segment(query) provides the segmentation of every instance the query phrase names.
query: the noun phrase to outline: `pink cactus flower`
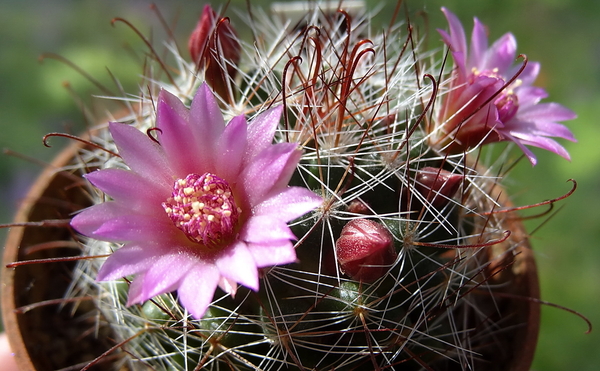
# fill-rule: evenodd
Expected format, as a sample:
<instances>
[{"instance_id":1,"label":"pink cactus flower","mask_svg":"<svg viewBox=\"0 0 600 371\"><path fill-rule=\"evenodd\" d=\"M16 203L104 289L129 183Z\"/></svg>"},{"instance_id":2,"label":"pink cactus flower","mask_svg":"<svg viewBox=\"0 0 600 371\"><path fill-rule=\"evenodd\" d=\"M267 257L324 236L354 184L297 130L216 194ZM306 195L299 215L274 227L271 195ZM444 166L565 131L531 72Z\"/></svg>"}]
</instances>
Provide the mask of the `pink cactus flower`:
<instances>
[{"instance_id":1,"label":"pink cactus flower","mask_svg":"<svg viewBox=\"0 0 600 371\"><path fill-rule=\"evenodd\" d=\"M91 238L124 244L108 258L99 271L97 279L102 281L135 275L129 291L128 305L142 302L158 295L176 290L183 306L196 318L201 318L212 301L217 286L233 296L239 283L253 290L259 290L259 268L295 262L294 235L286 223L320 206L321 198L305 188L287 186L302 153L296 143L271 144L282 112L280 107L265 112L248 124L243 116L234 117L226 126L216 100L205 83L199 89L188 110L178 98L163 90L158 96L156 125L159 144L134 127L112 122L109 128L120 155L131 170L112 168L92 172L85 177L113 200L90 207L74 217L71 224L76 231Z\"/></svg>"},{"instance_id":2,"label":"pink cactus flower","mask_svg":"<svg viewBox=\"0 0 600 371\"><path fill-rule=\"evenodd\" d=\"M450 91L443 99L438 125L432 137L438 146L445 146L446 150L455 153L473 148L481 144L504 141L511 141L517 144L534 166L537 161L535 155L527 146L535 146L555 153L569 160L569 155L565 148L555 141L552 137L576 141L571 131L558 122L574 119L576 115L570 110L556 103L540 103L540 100L548 96L545 90L539 87L532 86L540 70L540 63L529 61L523 69L523 63L516 64L516 40L512 34L507 33L488 47L486 27L475 18L469 51L464 30L458 18L449 10L442 8L449 24L450 32L439 30L443 40L449 46L455 65Z\"/></svg>"}]
</instances>

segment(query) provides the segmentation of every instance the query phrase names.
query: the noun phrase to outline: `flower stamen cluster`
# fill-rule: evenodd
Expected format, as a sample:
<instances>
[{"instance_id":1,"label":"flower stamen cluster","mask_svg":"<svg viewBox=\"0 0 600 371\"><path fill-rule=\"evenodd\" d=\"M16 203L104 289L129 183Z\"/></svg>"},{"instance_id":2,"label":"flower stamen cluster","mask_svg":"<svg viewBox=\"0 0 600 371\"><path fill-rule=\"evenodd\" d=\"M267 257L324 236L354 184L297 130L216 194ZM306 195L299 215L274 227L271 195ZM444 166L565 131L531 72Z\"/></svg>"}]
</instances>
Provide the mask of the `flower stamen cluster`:
<instances>
[{"instance_id":1,"label":"flower stamen cluster","mask_svg":"<svg viewBox=\"0 0 600 371\"><path fill-rule=\"evenodd\" d=\"M214 248L234 235L241 209L236 205L230 186L226 181L211 173L206 173L201 176L197 174L190 174L183 179L179 179L174 183L172 195L162 205L165 211L176 227L183 231L191 241L200 243L209 248Z\"/></svg>"},{"instance_id":2,"label":"flower stamen cluster","mask_svg":"<svg viewBox=\"0 0 600 371\"><path fill-rule=\"evenodd\" d=\"M517 78L511 83L505 86L506 83L503 76L500 75L498 67L490 70L480 70L474 66L472 69L472 75L468 78L469 84L474 84L478 78L487 79L496 79L496 83L501 83L504 87L501 91L496 93L498 96L494 99L493 103L498 111L498 119L502 122L507 122L517 114L519 107L519 102L518 97L514 90L515 89L522 85L522 80Z\"/></svg>"}]
</instances>

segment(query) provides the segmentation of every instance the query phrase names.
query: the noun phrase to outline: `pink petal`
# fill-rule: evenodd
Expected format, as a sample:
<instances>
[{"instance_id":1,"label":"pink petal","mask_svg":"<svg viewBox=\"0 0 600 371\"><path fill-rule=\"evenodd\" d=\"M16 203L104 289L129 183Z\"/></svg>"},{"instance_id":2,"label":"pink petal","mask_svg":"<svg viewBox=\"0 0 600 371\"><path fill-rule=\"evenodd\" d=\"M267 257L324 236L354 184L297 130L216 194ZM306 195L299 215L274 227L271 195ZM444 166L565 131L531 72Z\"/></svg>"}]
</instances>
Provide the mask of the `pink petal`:
<instances>
[{"instance_id":1,"label":"pink petal","mask_svg":"<svg viewBox=\"0 0 600 371\"><path fill-rule=\"evenodd\" d=\"M302 153L297 148L297 144L293 143L281 143L271 146L263 151L246 167L241 175L242 182L251 205L255 205L259 203L273 190L279 190L279 188L285 187L294 171Z\"/></svg>"},{"instance_id":2,"label":"pink petal","mask_svg":"<svg viewBox=\"0 0 600 371\"><path fill-rule=\"evenodd\" d=\"M177 97L162 89L158 97L156 127L161 130L157 131L158 139L168 158L175 174L179 177L183 177L191 173L204 173L200 159L200 147L196 137L193 135L189 123L189 111Z\"/></svg>"},{"instance_id":3,"label":"pink petal","mask_svg":"<svg viewBox=\"0 0 600 371\"><path fill-rule=\"evenodd\" d=\"M467 64L468 67L475 67L481 70L481 64L488 46L487 36L487 32L485 27L476 17L474 20L474 27L472 33L470 50L468 59Z\"/></svg>"},{"instance_id":4,"label":"pink petal","mask_svg":"<svg viewBox=\"0 0 600 371\"><path fill-rule=\"evenodd\" d=\"M215 263L222 276L239 283L257 292L259 288L258 272L253 258L244 242L238 241L234 245L227 248L217 259Z\"/></svg>"},{"instance_id":5,"label":"pink petal","mask_svg":"<svg viewBox=\"0 0 600 371\"><path fill-rule=\"evenodd\" d=\"M570 130L565 126L559 123L539 120L537 121L529 121L511 120L505 129L515 133L519 133L528 134L534 136L547 136L561 138L576 142L576 140Z\"/></svg>"},{"instance_id":6,"label":"pink petal","mask_svg":"<svg viewBox=\"0 0 600 371\"><path fill-rule=\"evenodd\" d=\"M254 207L253 212L256 215L273 215L277 217L281 220L287 222L303 215L321 205L323 201L321 197L309 190L301 187L291 187L265 200Z\"/></svg>"},{"instance_id":7,"label":"pink petal","mask_svg":"<svg viewBox=\"0 0 600 371\"><path fill-rule=\"evenodd\" d=\"M150 298L148 298L143 296L143 291L145 280L145 274L143 273L136 276L130 285L128 295L128 299L126 305L129 306L140 303Z\"/></svg>"},{"instance_id":8,"label":"pink petal","mask_svg":"<svg viewBox=\"0 0 600 371\"><path fill-rule=\"evenodd\" d=\"M179 300L182 304L191 314L196 319L202 318L213 299L215 290L220 278L220 274L214 265L199 262L192 267L182 279L178 289Z\"/></svg>"},{"instance_id":9,"label":"pink petal","mask_svg":"<svg viewBox=\"0 0 600 371\"><path fill-rule=\"evenodd\" d=\"M132 214L121 215L105 222L93 232L94 236L100 239L107 241L121 242L126 241L164 241L179 242L179 235L184 236L172 223L165 214L158 218L154 215Z\"/></svg>"},{"instance_id":10,"label":"pink petal","mask_svg":"<svg viewBox=\"0 0 600 371\"><path fill-rule=\"evenodd\" d=\"M537 77L540 71L541 67L540 63L536 62L528 61L527 65L523 71L519 74L518 78L520 82L521 86L528 86L533 84ZM506 73L506 78L509 79L513 77L521 68L524 61L521 59L516 59L517 65L514 66L510 71Z\"/></svg>"},{"instance_id":11,"label":"pink petal","mask_svg":"<svg viewBox=\"0 0 600 371\"><path fill-rule=\"evenodd\" d=\"M170 187L161 188L158 183L152 182L131 171L113 168L109 168L88 173L84 177L92 183L96 187L117 201L135 209L145 210L149 213L157 212L162 210L161 203L167 199L171 194Z\"/></svg>"},{"instance_id":12,"label":"pink petal","mask_svg":"<svg viewBox=\"0 0 600 371\"><path fill-rule=\"evenodd\" d=\"M245 241L257 243L273 241L288 240L294 240L296 237L287 225L285 221L282 220L275 215L264 215L262 216L253 216L248 219L240 233L240 238Z\"/></svg>"},{"instance_id":13,"label":"pink petal","mask_svg":"<svg viewBox=\"0 0 600 371\"><path fill-rule=\"evenodd\" d=\"M118 279L127 276L144 272L153 264L159 254L164 253L163 249L151 244L146 244L142 245L135 243L125 245L114 252L110 256L103 264L100 269L96 278L99 281L106 281Z\"/></svg>"},{"instance_id":14,"label":"pink petal","mask_svg":"<svg viewBox=\"0 0 600 371\"><path fill-rule=\"evenodd\" d=\"M537 158L530 149L525 146L521 143L517 142L517 144L524 153L527 158L530 162L531 165L534 166L537 164Z\"/></svg>"},{"instance_id":15,"label":"pink petal","mask_svg":"<svg viewBox=\"0 0 600 371\"><path fill-rule=\"evenodd\" d=\"M517 138L516 142L522 150L523 149L522 145L528 145L533 146L547 150L555 153L568 160L570 160L570 156L566 149L561 145L553 139L537 135L532 135L521 133L513 133L513 137ZM535 156L533 156L533 162L530 157L530 162L535 166Z\"/></svg>"},{"instance_id":16,"label":"pink petal","mask_svg":"<svg viewBox=\"0 0 600 371\"><path fill-rule=\"evenodd\" d=\"M515 89L515 94L517 95L520 108L521 111L527 108L525 107L531 106L537 104L540 100L548 97L548 93L543 88L532 86L522 86Z\"/></svg>"},{"instance_id":17,"label":"pink petal","mask_svg":"<svg viewBox=\"0 0 600 371\"><path fill-rule=\"evenodd\" d=\"M474 81L463 90L458 100L461 103L465 105L459 109L469 112L480 107L500 90L503 86L505 82L501 79L484 75L479 75L474 80ZM487 104L491 104L490 100Z\"/></svg>"},{"instance_id":18,"label":"pink petal","mask_svg":"<svg viewBox=\"0 0 600 371\"><path fill-rule=\"evenodd\" d=\"M172 172L164 153L160 146L139 130L133 127L124 124L116 123L109 123L109 129L121 156L126 163L132 170L148 180L159 183L161 187L171 187L173 181L171 177Z\"/></svg>"},{"instance_id":19,"label":"pink petal","mask_svg":"<svg viewBox=\"0 0 600 371\"><path fill-rule=\"evenodd\" d=\"M195 138L198 154L197 162L203 166L202 172L214 172L213 168L215 161L217 143L225 128L225 125L221 111L215 98L208 85L204 82L197 91L192 101L189 116L189 135Z\"/></svg>"},{"instance_id":20,"label":"pink petal","mask_svg":"<svg viewBox=\"0 0 600 371\"><path fill-rule=\"evenodd\" d=\"M463 91L455 104L460 105L456 110L452 119L453 123L445 129L450 132L460 125L461 127L460 131L464 137L466 129L461 122L468 122L470 126L474 126L473 130L487 130L487 127L493 126L498 123L498 112L496 107L489 99L503 86L504 82L500 79L480 75L469 85ZM480 127L483 123L484 127Z\"/></svg>"},{"instance_id":21,"label":"pink petal","mask_svg":"<svg viewBox=\"0 0 600 371\"><path fill-rule=\"evenodd\" d=\"M104 203L95 205L85 209L74 217L71 221L70 224L76 231L83 235L90 237L94 237L94 232L108 221L126 214L130 213L130 210L121 206L115 202L106 202Z\"/></svg>"},{"instance_id":22,"label":"pink petal","mask_svg":"<svg viewBox=\"0 0 600 371\"><path fill-rule=\"evenodd\" d=\"M519 120L526 121L535 121L539 120L552 121L563 121L575 119L577 116L574 112L559 104L551 102L553 103L542 103L527 107L519 111L518 116Z\"/></svg>"},{"instance_id":23,"label":"pink petal","mask_svg":"<svg viewBox=\"0 0 600 371\"><path fill-rule=\"evenodd\" d=\"M442 7L441 9L445 16L448 22L450 30L450 37L444 41L451 46L451 50L454 51L461 52L465 54L467 53L466 39L463 27L460 21L457 16L446 8Z\"/></svg>"},{"instance_id":24,"label":"pink petal","mask_svg":"<svg viewBox=\"0 0 600 371\"><path fill-rule=\"evenodd\" d=\"M225 277L221 277L219 281L218 286L225 292L231 296L234 297L237 291L238 286L237 282L234 281L226 278Z\"/></svg>"},{"instance_id":25,"label":"pink petal","mask_svg":"<svg viewBox=\"0 0 600 371\"><path fill-rule=\"evenodd\" d=\"M272 241L274 242L262 243L248 243L248 249L252 255L257 268L262 268L293 263L297 261L296 253L293 244L289 241Z\"/></svg>"},{"instance_id":26,"label":"pink petal","mask_svg":"<svg viewBox=\"0 0 600 371\"><path fill-rule=\"evenodd\" d=\"M507 33L495 42L488 50L485 57L485 62L481 69L492 70L496 67L501 75L506 73L515 61L517 45L516 40L512 34ZM505 76L507 79L513 76Z\"/></svg>"},{"instance_id":27,"label":"pink petal","mask_svg":"<svg viewBox=\"0 0 600 371\"><path fill-rule=\"evenodd\" d=\"M252 120L248 126L248 141L251 145L248 146L246 156L246 161L250 160L266 149L272 144L276 129L281 119L282 110L283 110L282 106L279 106L262 113Z\"/></svg>"},{"instance_id":28,"label":"pink petal","mask_svg":"<svg viewBox=\"0 0 600 371\"><path fill-rule=\"evenodd\" d=\"M189 120L189 110L178 97L164 89L159 92L158 101L160 106L161 102L167 106L162 108L168 108L168 110L173 112L171 114L178 116L180 120L182 120L187 123Z\"/></svg>"},{"instance_id":29,"label":"pink petal","mask_svg":"<svg viewBox=\"0 0 600 371\"><path fill-rule=\"evenodd\" d=\"M467 58L467 49L465 33L459 19L451 12L442 6L442 11L445 15L449 24L450 32L449 34L442 30L438 29L438 31L441 35L444 41L449 47L454 60L455 65L458 69L458 76L461 78L465 77L470 71L467 70L466 62Z\"/></svg>"},{"instance_id":30,"label":"pink petal","mask_svg":"<svg viewBox=\"0 0 600 371\"><path fill-rule=\"evenodd\" d=\"M572 132L564 125L553 122L539 121L535 124L538 131L539 130L540 135L562 138L573 142L577 142L577 141Z\"/></svg>"},{"instance_id":31,"label":"pink petal","mask_svg":"<svg viewBox=\"0 0 600 371\"><path fill-rule=\"evenodd\" d=\"M191 254L180 251L174 251L168 254L160 256L145 274L143 293L143 298L150 298L168 292L173 291L180 286L180 280L188 274L193 266L198 263L198 258Z\"/></svg>"},{"instance_id":32,"label":"pink petal","mask_svg":"<svg viewBox=\"0 0 600 371\"><path fill-rule=\"evenodd\" d=\"M219 140L217 147L220 150L216 159L216 167L218 175L222 178L228 180L237 179L241 170L242 162L247 149L247 123L244 116L237 116L232 119L225 129Z\"/></svg>"}]
</instances>

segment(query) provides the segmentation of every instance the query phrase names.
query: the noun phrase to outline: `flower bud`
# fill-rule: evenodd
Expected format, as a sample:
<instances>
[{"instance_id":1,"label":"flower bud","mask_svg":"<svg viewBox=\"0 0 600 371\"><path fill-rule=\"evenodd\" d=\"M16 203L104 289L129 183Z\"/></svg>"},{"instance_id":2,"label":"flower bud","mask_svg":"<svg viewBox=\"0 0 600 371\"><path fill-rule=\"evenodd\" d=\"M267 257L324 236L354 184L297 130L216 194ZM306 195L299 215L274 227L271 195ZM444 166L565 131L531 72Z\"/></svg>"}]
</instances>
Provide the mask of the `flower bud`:
<instances>
[{"instance_id":1,"label":"flower bud","mask_svg":"<svg viewBox=\"0 0 600 371\"><path fill-rule=\"evenodd\" d=\"M445 206L455 194L458 190L464 177L459 174L452 173L446 170L432 167L424 167L417 172L416 177L416 183L415 188L428 202L432 206L439 209Z\"/></svg>"},{"instance_id":2,"label":"flower bud","mask_svg":"<svg viewBox=\"0 0 600 371\"><path fill-rule=\"evenodd\" d=\"M233 78L237 72L237 66L239 62L241 53L240 50L241 47L235 31L227 19L218 19L217 14L210 5L206 5L203 10L197 25L193 32L192 32L188 41L188 47L192 60L196 65L197 70L205 68L205 77L206 81L212 89L222 97L225 97L225 82L227 75Z\"/></svg>"},{"instance_id":3,"label":"flower bud","mask_svg":"<svg viewBox=\"0 0 600 371\"><path fill-rule=\"evenodd\" d=\"M358 214L369 215L373 214L373 212L369 205L365 202L357 199L350 202L347 208L347 211L351 213Z\"/></svg>"},{"instance_id":4,"label":"flower bud","mask_svg":"<svg viewBox=\"0 0 600 371\"><path fill-rule=\"evenodd\" d=\"M393 237L386 227L379 223L366 219L354 219L347 223L343 228L339 237L336 242L336 255L342 271L353 279L365 282L372 282L383 276L388 270L395 260L397 255L394 249L394 241Z\"/></svg>"},{"instance_id":5,"label":"flower bud","mask_svg":"<svg viewBox=\"0 0 600 371\"><path fill-rule=\"evenodd\" d=\"M201 65L204 62L202 57L208 44L210 34L214 27L216 14L209 4L205 6L196 27L190 36L188 43L188 49L192 59L197 65Z\"/></svg>"}]
</instances>

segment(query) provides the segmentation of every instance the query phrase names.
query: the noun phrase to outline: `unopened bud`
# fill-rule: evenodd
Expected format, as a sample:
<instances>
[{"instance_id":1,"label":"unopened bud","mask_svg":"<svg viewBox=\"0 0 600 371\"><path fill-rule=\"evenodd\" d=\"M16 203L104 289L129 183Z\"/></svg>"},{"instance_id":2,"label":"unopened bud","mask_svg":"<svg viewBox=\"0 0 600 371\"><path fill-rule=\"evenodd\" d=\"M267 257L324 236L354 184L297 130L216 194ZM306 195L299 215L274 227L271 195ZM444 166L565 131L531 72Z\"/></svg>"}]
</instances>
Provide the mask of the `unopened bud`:
<instances>
[{"instance_id":1,"label":"unopened bud","mask_svg":"<svg viewBox=\"0 0 600 371\"><path fill-rule=\"evenodd\" d=\"M442 208L449 202L458 190L464 178L462 175L453 173L443 169L430 167L424 167L417 172L415 188L428 202L431 205L436 208Z\"/></svg>"},{"instance_id":2,"label":"unopened bud","mask_svg":"<svg viewBox=\"0 0 600 371\"><path fill-rule=\"evenodd\" d=\"M237 35L235 31L226 18L218 19L217 13L207 4L204 8L196 27L190 36L188 43L188 47L192 60L196 65L197 69L205 68L205 77L206 81L216 93L224 97L226 73L229 77L233 78L237 72L237 66L239 63L241 52L241 47Z\"/></svg>"},{"instance_id":3,"label":"unopened bud","mask_svg":"<svg viewBox=\"0 0 600 371\"><path fill-rule=\"evenodd\" d=\"M350 202L347 208L347 211L351 213L358 214L369 215L373 214L373 212L371 208L370 208L368 204L361 200L356 199Z\"/></svg>"},{"instance_id":4,"label":"unopened bud","mask_svg":"<svg viewBox=\"0 0 600 371\"><path fill-rule=\"evenodd\" d=\"M372 282L383 276L394 262L397 256L394 247L394 241L393 237L386 227L379 223L366 219L354 219L347 223L343 228L340 236L336 242L336 255L342 271L353 279L365 282Z\"/></svg>"}]
</instances>

